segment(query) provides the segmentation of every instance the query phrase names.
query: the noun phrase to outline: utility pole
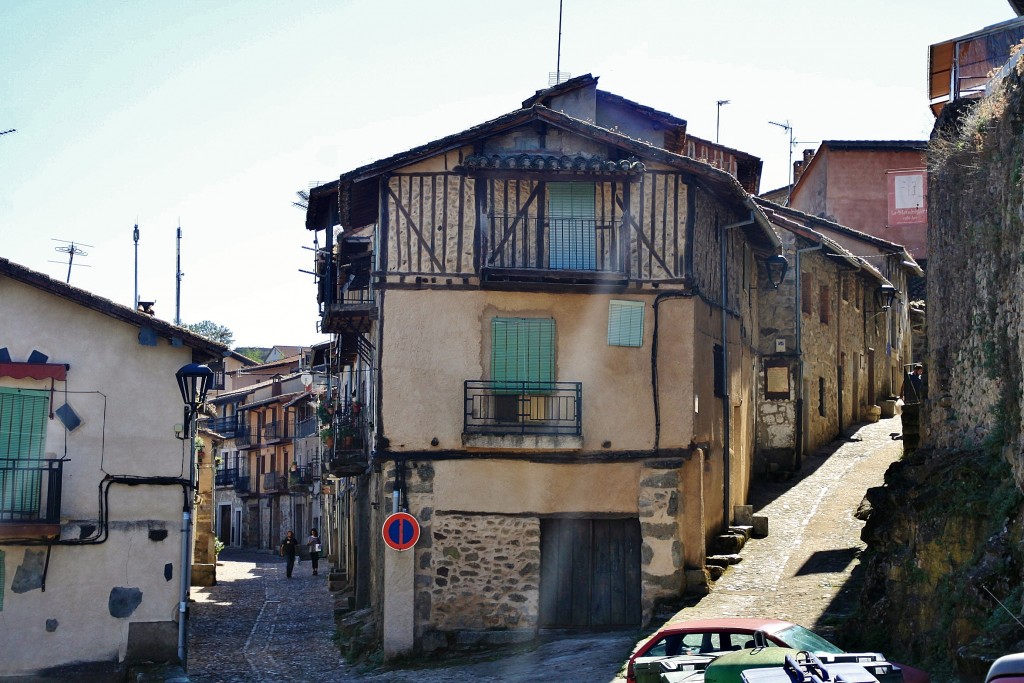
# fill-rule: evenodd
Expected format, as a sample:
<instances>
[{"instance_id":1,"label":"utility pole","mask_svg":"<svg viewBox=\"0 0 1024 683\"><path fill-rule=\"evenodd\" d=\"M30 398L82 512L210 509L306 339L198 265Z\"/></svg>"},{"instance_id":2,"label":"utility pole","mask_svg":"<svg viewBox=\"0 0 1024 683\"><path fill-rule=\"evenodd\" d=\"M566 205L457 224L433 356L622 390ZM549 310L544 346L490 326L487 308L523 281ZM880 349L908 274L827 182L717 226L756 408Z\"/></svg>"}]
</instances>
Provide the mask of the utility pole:
<instances>
[{"instance_id":1,"label":"utility pole","mask_svg":"<svg viewBox=\"0 0 1024 683\"><path fill-rule=\"evenodd\" d=\"M719 141L720 115L721 107L724 105L730 104L730 100L717 100L716 125L716 137L715 141L717 145Z\"/></svg>"},{"instance_id":2,"label":"utility pole","mask_svg":"<svg viewBox=\"0 0 1024 683\"><path fill-rule=\"evenodd\" d=\"M176 277L176 300L175 325L181 326L180 306L181 290L181 281L184 274L181 270L181 253L180 248L181 244L182 232L179 220L179 225L177 229L177 254Z\"/></svg>"}]
</instances>

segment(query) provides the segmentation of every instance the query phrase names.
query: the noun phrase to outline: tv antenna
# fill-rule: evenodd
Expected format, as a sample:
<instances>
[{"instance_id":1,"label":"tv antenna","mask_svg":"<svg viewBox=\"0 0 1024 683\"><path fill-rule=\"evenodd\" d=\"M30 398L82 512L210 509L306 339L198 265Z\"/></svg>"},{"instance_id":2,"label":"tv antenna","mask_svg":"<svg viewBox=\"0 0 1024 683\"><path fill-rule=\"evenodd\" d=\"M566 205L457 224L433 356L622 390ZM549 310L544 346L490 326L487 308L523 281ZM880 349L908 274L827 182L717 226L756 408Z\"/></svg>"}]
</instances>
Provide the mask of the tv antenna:
<instances>
[{"instance_id":1,"label":"tv antenna","mask_svg":"<svg viewBox=\"0 0 1024 683\"><path fill-rule=\"evenodd\" d=\"M77 264L73 263L75 256L85 256L89 253L79 248L82 246L93 248L93 245L51 238L53 241L64 242L63 246L55 246L55 251L68 254L68 259L67 263L68 267L66 283L70 284L70 278L73 265L92 267L87 264ZM51 263L63 263L63 261L51 261Z\"/></svg>"},{"instance_id":2,"label":"tv antenna","mask_svg":"<svg viewBox=\"0 0 1024 683\"><path fill-rule=\"evenodd\" d=\"M556 65L556 70L553 74L549 72L549 86L557 85L563 82L562 73L560 69L561 48L562 28L563 0L559 0L559 10L558 33L557 42ZM571 74L567 73L564 80L568 80Z\"/></svg>"}]
</instances>

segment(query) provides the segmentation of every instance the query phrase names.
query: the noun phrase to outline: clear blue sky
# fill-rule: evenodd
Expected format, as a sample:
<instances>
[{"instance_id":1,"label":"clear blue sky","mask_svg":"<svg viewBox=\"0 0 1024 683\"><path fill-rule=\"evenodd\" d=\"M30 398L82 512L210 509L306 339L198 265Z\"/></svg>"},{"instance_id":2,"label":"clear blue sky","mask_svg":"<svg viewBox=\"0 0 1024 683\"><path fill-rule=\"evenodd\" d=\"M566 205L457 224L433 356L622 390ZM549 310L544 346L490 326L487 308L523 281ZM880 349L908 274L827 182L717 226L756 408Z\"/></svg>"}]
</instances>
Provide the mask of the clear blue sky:
<instances>
[{"instance_id":1,"label":"clear blue sky","mask_svg":"<svg viewBox=\"0 0 1024 683\"><path fill-rule=\"evenodd\" d=\"M510 112L546 82L556 67L558 1L418 0L315 2L7 1L0 3L0 128L18 131L0 138L0 256L64 280L67 255L55 252L55 238L88 244L70 283L130 306L134 295L132 225L140 223L140 298L155 299L158 316L173 321L175 308L175 233L179 220L183 231L181 315L185 323L211 319L234 330L237 345L307 344L319 340L315 294L310 270L312 237L303 227L303 212L291 206L296 191L335 178L344 171ZM767 121L791 122L799 151L824 139L926 139L932 123L926 92L927 46L1014 17L1006 0L866 0L848 4L815 0L564 0L561 70L600 77L599 87L685 119L694 135L714 140L717 99L732 101L721 109L721 142L764 159L762 190L783 186L788 179L788 135Z\"/></svg>"}]
</instances>

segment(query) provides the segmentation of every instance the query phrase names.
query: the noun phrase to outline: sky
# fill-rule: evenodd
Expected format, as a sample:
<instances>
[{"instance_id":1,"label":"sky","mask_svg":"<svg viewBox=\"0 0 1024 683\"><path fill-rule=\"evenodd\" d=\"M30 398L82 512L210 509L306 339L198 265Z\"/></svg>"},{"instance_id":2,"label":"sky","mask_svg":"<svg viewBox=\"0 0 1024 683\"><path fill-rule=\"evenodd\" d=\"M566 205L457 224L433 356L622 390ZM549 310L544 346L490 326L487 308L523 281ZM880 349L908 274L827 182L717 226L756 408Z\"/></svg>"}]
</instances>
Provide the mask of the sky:
<instances>
[{"instance_id":1,"label":"sky","mask_svg":"<svg viewBox=\"0 0 1024 683\"><path fill-rule=\"evenodd\" d=\"M1015 17L1006 0L864 0L854 3L811 0L563 0L559 51L559 0L339 0L334 2L6 0L0 3L0 131L16 130L0 137L0 256L63 281L68 275L67 241L80 246L69 276L71 284L130 307L135 295L134 224L139 224L138 285L140 300L154 300L157 317L175 321L177 228L182 228L180 316L184 324L210 320L230 328L240 346L304 345L321 341L312 270L314 235L304 229L304 212L292 206L296 192L336 178L346 171L514 111L556 72L599 77L599 88L687 120L690 133L762 158L762 191L787 185L791 158L825 140L927 140L933 121L927 101L927 46Z\"/></svg>"}]
</instances>

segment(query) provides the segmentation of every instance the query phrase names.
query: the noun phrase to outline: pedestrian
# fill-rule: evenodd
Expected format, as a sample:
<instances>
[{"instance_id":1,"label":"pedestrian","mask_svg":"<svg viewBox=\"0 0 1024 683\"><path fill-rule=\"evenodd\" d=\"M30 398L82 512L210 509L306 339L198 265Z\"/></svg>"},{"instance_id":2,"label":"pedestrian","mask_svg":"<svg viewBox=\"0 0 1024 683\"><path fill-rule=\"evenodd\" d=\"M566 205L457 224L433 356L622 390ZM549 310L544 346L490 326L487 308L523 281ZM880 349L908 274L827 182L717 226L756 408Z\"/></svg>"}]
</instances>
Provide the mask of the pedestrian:
<instances>
[{"instance_id":1,"label":"pedestrian","mask_svg":"<svg viewBox=\"0 0 1024 683\"><path fill-rule=\"evenodd\" d=\"M899 397L907 403L919 403L926 395L926 393L923 364L918 363L914 367L912 372L906 376L900 392Z\"/></svg>"},{"instance_id":2,"label":"pedestrian","mask_svg":"<svg viewBox=\"0 0 1024 683\"><path fill-rule=\"evenodd\" d=\"M296 558L296 553L298 541L294 534L290 529L287 533L285 538L282 543L280 552L281 556L286 558L286 577L291 579Z\"/></svg>"},{"instance_id":3,"label":"pedestrian","mask_svg":"<svg viewBox=\"0 0 1024 683\"><path fill-rule=\"evenodd\" d=\"M312 566L312 575L318 575L318 562L322 549L321 540L318 535L318 532L316 528L312 528L306 543L309 550L309 554Z\"/></svg>"}]
</instances>

